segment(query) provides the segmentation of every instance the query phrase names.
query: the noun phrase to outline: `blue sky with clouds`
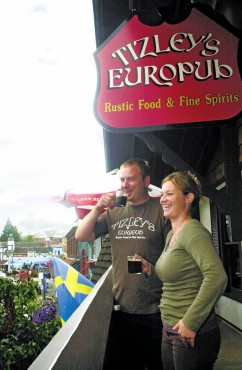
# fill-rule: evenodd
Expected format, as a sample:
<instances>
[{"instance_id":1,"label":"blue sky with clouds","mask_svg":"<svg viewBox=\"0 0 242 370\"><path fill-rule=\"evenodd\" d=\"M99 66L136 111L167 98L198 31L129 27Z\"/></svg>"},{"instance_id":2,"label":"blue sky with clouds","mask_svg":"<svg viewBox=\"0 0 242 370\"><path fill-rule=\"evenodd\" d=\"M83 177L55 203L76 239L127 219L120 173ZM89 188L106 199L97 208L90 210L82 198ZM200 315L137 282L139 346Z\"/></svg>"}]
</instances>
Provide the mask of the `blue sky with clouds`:
<instances>
[{"instance_id":1,"label":"blue sky with clouds","mask_svg":"<svg viewBox=\"0 0 242 370\"><path fill-rule=\"evenodd\" d=\"M94 25L91 0L0 0L0 121L1 125L0 146L0 234L8 218L23 234L44 232L68 231L76 219L75 211L50 201L51 197L71 188L80 187L84 183L98 181L98 175L105 172L105 165L103 143L102 128L93 115L93 103L95 94L97 73L93 55L95 47Z\"/></svg>"}]
</instances>

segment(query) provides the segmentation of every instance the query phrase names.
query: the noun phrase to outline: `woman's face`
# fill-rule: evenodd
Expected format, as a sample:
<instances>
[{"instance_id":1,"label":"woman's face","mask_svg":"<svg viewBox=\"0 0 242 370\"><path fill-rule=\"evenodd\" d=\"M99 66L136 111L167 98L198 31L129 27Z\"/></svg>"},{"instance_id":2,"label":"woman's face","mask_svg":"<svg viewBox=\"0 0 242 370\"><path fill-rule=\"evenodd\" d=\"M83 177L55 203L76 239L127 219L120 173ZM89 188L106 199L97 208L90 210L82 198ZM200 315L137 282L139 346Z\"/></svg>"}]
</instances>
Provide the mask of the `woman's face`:
<instances>
[{"instance_id":1,"label":"woman's face","mask_svg":"<svg viewBox=\"0 0 242 370\"><path fill-rule=\"evenodd\" d=\"M184 195L182 191L177 188L171 181L167 181L162 185L160 203L163 209L164 213L164 217L171 220L175 220L179 218L179 217L183 215L189 214L188 209L188 200L187 195Z\"/></svg>"}]
</instances>

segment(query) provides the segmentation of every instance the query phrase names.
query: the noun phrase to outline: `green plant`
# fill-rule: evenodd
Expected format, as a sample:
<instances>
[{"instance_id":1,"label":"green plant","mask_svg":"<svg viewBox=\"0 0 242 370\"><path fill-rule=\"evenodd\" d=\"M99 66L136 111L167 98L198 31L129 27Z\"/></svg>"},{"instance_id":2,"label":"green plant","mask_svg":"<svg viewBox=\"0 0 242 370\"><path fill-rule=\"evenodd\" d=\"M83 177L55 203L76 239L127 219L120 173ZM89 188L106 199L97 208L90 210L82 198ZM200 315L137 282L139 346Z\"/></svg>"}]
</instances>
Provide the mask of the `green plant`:
<instances>
[{"instance_id":1,"label":"green plant","mask_svg":"<svg viewBox=\"0 0 242 370\"><path fill-rule=\"evenodd\" d=\"M13 283L10 279L4 279L0 278L0 369L9 370L26 370L59 330L61 326L61 322L57 312L55 299L47 296L45 301L37 295L36 288L36 283L30 279L23 279L25 273L21 273L22 283L20 278L17 283Z\"/></svg>"},{"instance_id":2,"label":"green plant","mask_svg":"<svg viewBox=\"0 0 242 370\"><path fill-rule=\"evenodd\" d=\"M36 277L38 277L38 273L39 275L38 271L34 270L31 270L31 278Z\"/></svg>"}]
</instances>

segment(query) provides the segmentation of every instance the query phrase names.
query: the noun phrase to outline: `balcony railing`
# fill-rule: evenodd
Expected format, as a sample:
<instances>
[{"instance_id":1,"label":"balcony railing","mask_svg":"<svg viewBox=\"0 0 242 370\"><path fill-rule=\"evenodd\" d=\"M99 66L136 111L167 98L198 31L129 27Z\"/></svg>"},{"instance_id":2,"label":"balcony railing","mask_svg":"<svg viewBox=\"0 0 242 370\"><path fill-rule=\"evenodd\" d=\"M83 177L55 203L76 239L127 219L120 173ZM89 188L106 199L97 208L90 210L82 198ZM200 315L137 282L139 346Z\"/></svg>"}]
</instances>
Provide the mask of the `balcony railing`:
<instances>
[{"instance_id":1,"label":"balcony railing","mask_svg":"<svg viewBox=\"0 0 242 370\"><path fill-rule=\"evenodd\" d=\"M103 370L108 333L113 306L112 287L112 271L110 267L95 285L91 292L82 303L79 307L40 354L28 369L29 370ZM232 362L236 369L241 367L241 350L242 340L241 331L236 330L225 322L220 320L222 335L222 344L219 355L218 360L215 365L215 369L223 370L227 370Z\"/></svg>"},{"instance_id":2,"label":"balcony railing","mask_svg":"<svg viewBox=\"0 0 242 370\"><path fill-rule=\"evenodd\" d=\"M110 267L96 284L90 293L78 308L31 365L28 370L73 370L81 369L84 370L102 370L103 366L109 327L113 307L112 284L112 271Z\"/></svg>"}]
</instances>

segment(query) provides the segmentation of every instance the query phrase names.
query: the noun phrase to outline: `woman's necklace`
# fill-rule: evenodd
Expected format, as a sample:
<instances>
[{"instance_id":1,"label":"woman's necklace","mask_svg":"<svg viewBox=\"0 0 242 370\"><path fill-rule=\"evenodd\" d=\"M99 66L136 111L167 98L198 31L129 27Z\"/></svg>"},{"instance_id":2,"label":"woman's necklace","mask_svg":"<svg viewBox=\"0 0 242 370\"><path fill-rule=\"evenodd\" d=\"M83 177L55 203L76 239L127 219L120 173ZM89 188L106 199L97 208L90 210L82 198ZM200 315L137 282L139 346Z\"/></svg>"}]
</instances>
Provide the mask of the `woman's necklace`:
<instances>
[{"instance_id":1,"label":"woman's necklace","mask_svg":"<svg viewBox=\"0 0 242 370\"><path fill-rule=\"evenodd\" d=\"M179 231L175 237L173 236L176 234L172 234L170 238L166 244L162 254L167 254L168 251L173 245L176 241L179 235L180 231ZM174 240L171 240L172 239Z\"/></svg>"}]
</instances>

